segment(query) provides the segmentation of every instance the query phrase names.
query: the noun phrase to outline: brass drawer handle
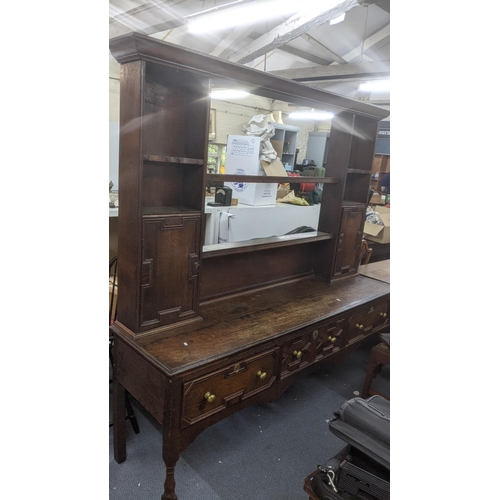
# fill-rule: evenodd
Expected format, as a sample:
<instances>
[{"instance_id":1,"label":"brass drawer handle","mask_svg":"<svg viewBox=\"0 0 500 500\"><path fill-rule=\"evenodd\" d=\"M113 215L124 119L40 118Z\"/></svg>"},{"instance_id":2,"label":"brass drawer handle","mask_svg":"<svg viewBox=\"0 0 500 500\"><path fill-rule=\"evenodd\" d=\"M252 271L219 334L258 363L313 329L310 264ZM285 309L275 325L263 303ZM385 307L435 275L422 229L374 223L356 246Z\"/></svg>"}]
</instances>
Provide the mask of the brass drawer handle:
<instances>
[{"instance_id":1,"label":"brass drawer handle","mask_svg":"<svg viewBox=\"0 0 500 500\"><path fill-rule=\"evenodd\" d=\"M335 337L330 336L329 335L328 340L332 341L330 342L332 343L336 342L337 338Z\"/></svg>"},{"instance_id":2,"label":"brass drawer handle","mask_svg":"<svg viewBox=\"0 0 500 500\"><path fill-rule=\"evenodd\" d=\"M356 328L360 329L361 330L365 327L361 324L360 326L360 324L356 324Z\"/></svg>"},{"instance_id":3,"label":"brass drawer handle","mask_svg":"<svg viewBox=\"0 0 500 500\"><path fill-rule=\"evenodd\" d=\"M264 380L266 378L267 374L266 372L261 372L261 370L259 370L256 375L256 376L261 379L259 380Z\"/></svg>"},{"instance_id":4,"label":"brass drawer handle","mask_svg":"<svg viewBox=\"0 0 500 500\"><path fill-rule=\"evenodd\" d=\"M294 351L293 354L296 358L297 356L297 359L301 359L302 355L302 352L300 351Z\"/></svg>"},{"instance_id":5,"label":"brass drawer handle","mask_svg":"<svg viewBox=\"0 0 500 500\"><path fill-rule=\"evenodd\" d=\"M381 311L380 316L384 318L387 317L387 313L382 313Z\"/></svg>"},{"instance_id":6,"label":"brass drawer handle","mask_svg":"<svg viewBox=\"0 0 500 500\"><path fill-rule=\"evenodd\" d=\"M318 337L319 333L319 331L317 329L313 331L312 336L315 341L317 337Z\"/></svg>"},{"instance_id":7,"label":"brass drawer handle","mask_svg":"<svg viewBox=\"0 0 500 500\"><path fill-rule=\"evenodd\" d=\"M215 394L210 394L212 393L208 392L205 395L205 399L208 403L212 403L214 402L216 398Z\"/></svg>"}]
</instances>

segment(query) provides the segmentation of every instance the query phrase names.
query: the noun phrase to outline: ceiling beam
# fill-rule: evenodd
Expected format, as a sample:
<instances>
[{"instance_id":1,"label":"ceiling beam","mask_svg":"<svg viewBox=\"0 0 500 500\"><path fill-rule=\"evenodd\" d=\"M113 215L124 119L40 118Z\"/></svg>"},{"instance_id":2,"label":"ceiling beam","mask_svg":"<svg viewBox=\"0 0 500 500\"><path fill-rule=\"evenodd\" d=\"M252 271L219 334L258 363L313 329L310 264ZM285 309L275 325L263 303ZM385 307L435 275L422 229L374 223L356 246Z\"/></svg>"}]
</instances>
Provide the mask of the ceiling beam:
<instances>
[{"instance_id":1,"label":"ceiling beam","mask_svg":"<svg viewBox=\"0 0 500 500\"><path fill-rule=\"evenodd\" d=\"M312 62L321 66L324 66L330 64L329 60L322 59L322 58L295 48L287 45L284 45L276 49L281 51L292 55L300 58L306 61Z\"/></svg>"},{"instance_id":2,"label":"ceiling beam","mask_svg":"<svg viewBox=\"0 0 500 500\"><path fill-rule=\"evenodd\" d=\"M239 50L227 58L227 60L244 64L272 50L280 48L285 44L311 30L346 12L352 8L359 6L358 0L345 0L334 7L326 8L324 3L319 7L310 6L294 15L278 26L263 35L243 48Z\"/></svg>"},{"instance_id":3,"label":"ceiling beam","mask_svg":"<svg viewBox=\"0 0 500 500\"><path fill-rule=\"evenodd\" d=\"M220 11L233 7L233 2L229 1L209 9L199 10L203 7L198 0L147 0L142 4L127 11L123 11L114 4L120 4L120 2L116 2L110 1L109 36L111 38L134 31L147 35L151 35L183 26L187 25L189 20L193 17L201 17L211 13L215 10ZM253 0L240 0L238 6L251 2Z\"/></svg>"},{"instance_id":4,"label":"ceiling beam","mask_svg":"<svg viewBox=\"0 0 500 500\"><path fill-rule=\"evenodd\" d=\"M386 26L373 35L365 39L363 43L359 45L348 53L343 55L343 57L346 61L350 62L357 58L361 56L361 51L365 51L371 47L390 37L390 22Z\"/></svg>"},{"instance_id":5,"label":"ceiling beam","mask_svg":"<svg viewBox=\"0 0 500 500\"><path fill-rule=\"evenodd\" d=\"M336 62L340 64L348 62L341 57L337 54L330 50L330 49L307 33L303 33L302 38L308 42L314 47L318 49Z\"/></svg>"},{"instance_id":6,"label":"ceiling beam","mask_svg":"<svg viewBox=\"0 0 500 500\"><path fill-rule=\"evenodd\" d=\"M232 47L236 46L238 42L247 37L251 33L253 29L252 25L248 26L234 28L229 34L224 37L210 53L211 55L223 58L225 53L228 53Z\"/></svg>"},{"instance_id":7,"label":"ceiling beam","mask_svg":"<svg viewBox=\"0 0 500 500\"><path fill-rule=\"evenodd\" d=\"M337 64L328 66L320 66L282 70L273 71L272 74L285 78L301 82L339 80L343 80L368 78L372 79L379 78L388 78L390 75L390 61L364 61L360 63Z\"/></svg>"},{"instance_id":8,"label":"ceiling beam","mask_svg":"<svg viewBox=\"0 0 500 500\"><path fill-rule=\"evenodd\" d=\"M312 62L320 66L327 66L331 63L331 59L324 59L320 57L290 46L288 45L283 45L276 50L278 50L299 58L307 62ZM259 39L260 35L255 32L251 32L247 37L253 40ZM224 55L219 56L224 58Z\"/></svg>"},{"instance_id":9,"label":"ceiling beam","mask_svg":"<svg viewBox=\"0 0 500 500\"><path fill-rule=\"evenodd\" d=\"M109 38L135 31L145 34L151 34L180 26L186 22L184 18L187 13L179 8L191 7L190 5L194 0L176 0L150 0L140 5L127 11L124 11L114 5L112 0L110 3L109 34Z\"/></svg>"}]
</instances>

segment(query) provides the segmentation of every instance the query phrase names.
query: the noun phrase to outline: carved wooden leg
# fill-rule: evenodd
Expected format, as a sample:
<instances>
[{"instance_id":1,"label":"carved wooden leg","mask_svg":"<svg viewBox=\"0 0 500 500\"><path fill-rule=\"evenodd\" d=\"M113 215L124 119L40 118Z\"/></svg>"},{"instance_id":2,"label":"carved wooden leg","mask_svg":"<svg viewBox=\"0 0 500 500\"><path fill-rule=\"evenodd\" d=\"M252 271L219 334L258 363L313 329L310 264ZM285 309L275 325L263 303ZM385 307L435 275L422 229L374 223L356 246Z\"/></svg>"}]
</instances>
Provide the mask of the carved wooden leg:
<instances>
[{"instance_id":1,"label":"carved wooden leg","mask_svg":"<svg viewBox=\"0 0 500 500\"><path fill-rule=\"evenodd\" d=\"M164 485L164 492L160 500L177 500L177 496L175 492L175 485L176 487L175 481L174 472L176 462L171 463L166 463L166 477Z\"/></svg>"},{"instance_id":2,"label":"carved wooden leg","mask_svg":"<svg viewBox=\"0 0 500 500\"><path fill-rule=\"evenodd\" d=\"M372 348L370 355L361 397L366 398L373 393L371 386L373 380L381 370L382 366L390 364L390 352L388 347L383 344L379 344Z\"/></svg>"},{"instance_id":3,"label":"carved wooden leg","mask_svg":"<svg viewBox=\"0 0 500 500\"><path fill-rule=\"evenodd\" d=\"M368 365L367 369L363 388L362 392L361 397L365 399L369 396L371 384L376 375L376 370L379 365L375 360L375 362L371 361Z\"/></svg>"},{"instance_id":4,"label":"carved wooden leg","mask_svg":"<svg viewBox=\"0 0 500 500\"><path fill-rule=\"evenodd\" d=\"M114 376L113 381L113 429L114 451L114 458L117 463L121 463L125 461L126 457L126 429L125 425L126 421L125 389L117 380L117 376Z\"/></svg>"}]
</instances>

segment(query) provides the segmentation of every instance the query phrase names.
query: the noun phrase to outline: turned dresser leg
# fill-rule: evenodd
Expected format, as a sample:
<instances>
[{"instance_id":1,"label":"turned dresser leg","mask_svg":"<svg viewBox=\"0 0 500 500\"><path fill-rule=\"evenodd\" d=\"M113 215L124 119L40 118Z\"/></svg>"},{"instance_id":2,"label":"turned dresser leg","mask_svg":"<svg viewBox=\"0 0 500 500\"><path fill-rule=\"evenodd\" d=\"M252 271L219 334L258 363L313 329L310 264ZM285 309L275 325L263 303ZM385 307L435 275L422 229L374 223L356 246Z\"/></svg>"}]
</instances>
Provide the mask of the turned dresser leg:
<instances>
[{"instance_id":1,"label":"turned dresser leg","mask_svg":"<svg viewBox=\"0 0 500 500\"><path fill-rule=\"evenodd\" d=\"M175 482L174 471L176 462L172 463L166 465L166 477L164 485L164 492L160 500L177 500L177 496L175 492L175 486L176 486Z\"/></svg>"}]
</instances>

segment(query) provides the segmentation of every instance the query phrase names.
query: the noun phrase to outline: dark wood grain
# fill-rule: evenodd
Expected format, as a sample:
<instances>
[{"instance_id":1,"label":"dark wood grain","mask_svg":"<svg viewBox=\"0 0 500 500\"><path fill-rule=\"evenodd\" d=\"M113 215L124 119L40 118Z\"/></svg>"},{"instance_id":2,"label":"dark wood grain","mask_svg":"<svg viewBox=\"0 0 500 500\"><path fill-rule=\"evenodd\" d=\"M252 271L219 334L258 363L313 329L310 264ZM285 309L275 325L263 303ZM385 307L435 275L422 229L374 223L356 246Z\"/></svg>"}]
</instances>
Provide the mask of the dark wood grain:
<instances>
[{"instance_id":1,"label":"dark wood grain","mask_svg":"<svg viewBox=\"0 0 500 500\"><path fill-rule=\"evenodd\" d=\"M358 276L349 281L340 281L334 285L323 283L310 279L303 280L254 292L243 293L225 300L216 300L208 302L200 307L200 315L203 319L195 325L160 334L144 337L138 340L137 344L161 363L169 367L174 374L194 367L204 362L232 355L236 351L258 344L340 314L357 306L386 296L390 287Z\"/></svg>"},{"instance_id":2,"label":"dark wood grain","mask_svg":"<svg viewBox=\"0 0 500 500\"><path fill-rule=\"evenodd\" d=\"M162 426L162 450L166 473L162 500L176 500L174 471L181 451L207 427L250 405L276 400L289 385L325 363L341 362L355 349L389 325L390 300L388 283L358 275L360 233L368 197L371 165L379 120L389 115L386 110L193 51L135 33L110 40L110 51L121 65L120 90L120 210L118 234L118 318L111 328L114 335L114 457L119 463L126 459L125 390L132 394ZM202 251L205 223L204 194L207 181L290 182L290 177L207 175L210 93L211 81L243 84L257 95L334 112L326 161L318 231L310 234L254 240ZM303 177L301 181L318 183L318 177Z\"/></svg>"}]
</instances>

